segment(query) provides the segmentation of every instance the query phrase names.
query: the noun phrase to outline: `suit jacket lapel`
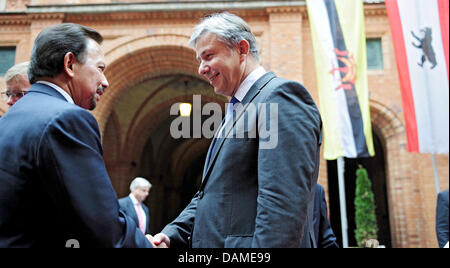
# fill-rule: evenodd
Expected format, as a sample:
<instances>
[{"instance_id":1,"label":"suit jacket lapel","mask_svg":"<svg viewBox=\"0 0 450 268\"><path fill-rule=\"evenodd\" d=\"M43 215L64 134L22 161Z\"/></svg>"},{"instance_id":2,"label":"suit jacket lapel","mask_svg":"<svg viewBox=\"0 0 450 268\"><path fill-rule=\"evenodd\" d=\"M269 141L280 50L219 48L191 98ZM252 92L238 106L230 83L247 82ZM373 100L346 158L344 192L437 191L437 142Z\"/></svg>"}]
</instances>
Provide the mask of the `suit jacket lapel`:
<instances>
[{"instance_id":1,"label":"suit jacket lapel","mask_svg":"<svg viewBox=\"0 0 450 268\"><path fill-rule=\"evenodd\" d=\"M134 206L133 202L130 197L126 197L128 198L127 202L128 210L133 214L131 215L130 215L135 221L138 225L139 223L139 219Z\"/></svg>"},{"instance_id":2,"label":"suit jacket lapel","mask_svg":"<svg viewBox=\"0 0 450 268\"><path fill-rule=\"evenodd\" d=\"M240 112L240 113L236 115L232 122L230 121L226 124L232 124L233 128L238 119L244 114L247 107L259 93L262 88L271 80L277 76L272 72L268 72L255 82L245 96L241 103L244 107ZM205 168L203 174L202 183L199 189L203 189L204 185L205 185L211 169L216 158L223 145L225 138L218 139L215 137L212 139L216 139L214 147L218 148L212 152L210 147L207 156L207 161L205 164ZM225 127L226 133L222 137L227 137L232 130L232 127L228 128ZM211 155L212 153L210 161L208 161L210 153Z\"/></svg>"},{"instance_id":3,"label":"suit jacket lapel","mask_svg":"<svg viewBox=\"0 0 450 268\"><path fill-rule=\"evenodd\" d=\"M146 230L145 229L146 234L149 232L150 220L149 210L147 206L144 204L142 204L145 212L146 218L146 224L145 228Z\"/></svg>"},{"instance_id":4,"label":"suit jacket lapel","mask_svg":"<svg viewBox=\"0 0 450 268\"><path fill-rule=\"evenodd\" d=\"M211 162L210 155L213 154L212 149L218 144L214 144L218 142L218 138L216 138L217 133L215 134L213 138L209 147L207 154L205 163L203 173L201 174L205 174L205 173L207 169L210 165ZM223 124L224 124L225 119L224 117L218 129L218 131L221 129Z\"/></svg>"}]
</instances>

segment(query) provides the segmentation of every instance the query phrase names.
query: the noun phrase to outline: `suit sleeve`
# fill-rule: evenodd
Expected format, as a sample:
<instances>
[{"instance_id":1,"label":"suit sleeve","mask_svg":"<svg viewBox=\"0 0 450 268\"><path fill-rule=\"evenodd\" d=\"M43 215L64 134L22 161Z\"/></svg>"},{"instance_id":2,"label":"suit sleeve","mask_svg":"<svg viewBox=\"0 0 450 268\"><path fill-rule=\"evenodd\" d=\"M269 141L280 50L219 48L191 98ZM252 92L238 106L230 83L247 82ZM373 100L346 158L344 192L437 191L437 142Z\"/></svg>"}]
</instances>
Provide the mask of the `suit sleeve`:
<instances>
[{"instance_id":1,"label":"suit sleeve","mask_svg":"<svg viewBox=\"0 0 450 268\"><path fill-rule=\"evenodd\" d=\"M196 194L188 205L180 214L176 219L165 227L161 232L165 234L169 237L170 241L171 248L182 248L189 247L189 245L194 226L195 217L198 199L199 199L199 191Z\"/></svg>"},{"instance_id":2,"label":"suit sleeve","mask_svg":"<svg viewBox=\"0 0 450 268\"><path fill-rule=\"evenodd\" d=\"M448 210L449 198L448 191L446 192L442 192L438 194L436 214L436 232L439 245L442 248L449 240L449 217Z\"/></svg>"},{"instance_id":3,"label":"suit sleeve","mask_svg":"<svg viewBox=\"0 0 450 268\"><path fill-rule=\"evenodd\" d=\"M152 247L148 241L137 228L133 220L120 211L116 195L109 179L102 156L102 150L97 122L89 112L79 109L71 109L60 113L47 125L42 136L38 152L38 165L42 171L41 177L44 185L58 211L54 212L63 220L68 232L72 230L76 240L77 236L92 238L85 242L87 246L100 247Z\"/></svg>"},{"instance_id":4,"label":"suit sleeve","mask_svg":"<svg viewBox=\"0 0 450 268\"><path fill-rule=\"evenodd\" d=\"M308 210L312 208L311 203L317 178L317 173L319 162L321 126L320 115L312 99L306 89L298 83L292 82L285 82L276 88L267 98L265 103L276 104L277 109L270 108L270 117L258 121L258 127L261 137L261 128L278 127L270 131L274 143L270 144L260 137L258 156L258 183L257 214L255 224L255 230L252 247L299 247L302 240L310 238L303 237L307 234L306 228L308 228L307 219L313 215L308 216ZM269 125L271 120L277 120L277 124Z\"/></svg>"},{"instance_id":5,"label":"suit sleeve","mask_svg":"<svg viewBox=\"0 0 450 268\"><path fill-rule=\"evenodd\" d=\"M320 187L320 197L319 195L320 201L320 217L319 221L320 225L319 230L318 247L323 248L337 248L339 247L336 241L336 238L334 233L331 227L328 217L327 205L323 188Z\"/></svg>"}]
</instances>

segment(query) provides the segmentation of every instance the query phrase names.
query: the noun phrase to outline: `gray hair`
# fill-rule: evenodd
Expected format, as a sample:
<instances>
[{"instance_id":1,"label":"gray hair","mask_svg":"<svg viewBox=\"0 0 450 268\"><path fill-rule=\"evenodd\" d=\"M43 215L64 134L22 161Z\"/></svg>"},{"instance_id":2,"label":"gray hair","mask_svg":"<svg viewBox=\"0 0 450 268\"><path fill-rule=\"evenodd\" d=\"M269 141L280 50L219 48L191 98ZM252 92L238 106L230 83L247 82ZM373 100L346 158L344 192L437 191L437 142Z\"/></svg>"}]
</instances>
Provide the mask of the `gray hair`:
<instances>
[{"instance_id":1,"label":"gray hair","mask_svg":"<svg viewBox=\"0 0 450 268\"><path fill-rule=\"evenodd\" d=\"M256 43L256 39L247 23L241 18L233 14L226 12L215 13L203 18L201 22L195 27L193 33L190 38L189 43L190 47L195 47L196 44L199 38L205 34L210 33L216 34L221 41L231 48L236 47L240 41L245 40L249 43L250 49L250 54L259 62L259 52Z\"/></svg>"},{"instance_id":2,"label":"gray hair","mask_svg":"<svg viewBox=\"0 0 450 268\"><path fill-rule=\"evenodd\" d=\"M130 191L133 191L134 188L139 187L152 187L152 185L149 181L144 178L140 177L137 177L131 182L130 187Z\"/></svg>"},{"instance_id":3,"label":"gray hair","mask_svg":"<svg viewBox=\"0 0 450 268\"><path fill-rule=\"evenodd\" d=\"M25 62L23 62L15 65L8 70L5 75L5 82L7 82L18 76L27 76L28 69L29 65L29 61ZM27 80L29 79L27 78L26 78Z\"/></svg>"}]
</instances>

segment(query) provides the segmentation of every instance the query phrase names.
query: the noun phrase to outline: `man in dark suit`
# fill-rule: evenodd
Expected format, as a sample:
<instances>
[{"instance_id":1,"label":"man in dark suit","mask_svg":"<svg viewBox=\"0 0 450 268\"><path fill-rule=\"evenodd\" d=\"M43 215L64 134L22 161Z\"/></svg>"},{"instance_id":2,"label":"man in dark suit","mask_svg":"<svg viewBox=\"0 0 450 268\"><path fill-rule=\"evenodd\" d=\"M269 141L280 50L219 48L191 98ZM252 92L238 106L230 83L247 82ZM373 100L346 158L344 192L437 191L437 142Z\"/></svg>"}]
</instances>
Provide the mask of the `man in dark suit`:
<instances>
[{"instance_id":1,"label":"man in dark suit","mask_svg":"<svg viewBox=\"0 0 450 268\"><path fill-rule=\"evenodd\" d=\"M194 30L190 43L195 49L200 66L198 72L210 81L216 93L230 97L230 102L239 104L228 106L229 111L211 144L207 156L200 188L190 203L178 217L153 238L154 244L164 242L172 247L185 247L190 245L195 248L216 247L314 247L313 230L313 200L319 165L319 150L321 142L321 120L319 112L309 93L300 83L279 78L274 73L266 72L260 64L255 38L247 24L240 17L227 13L219 13L204 19Z\"/></svg>"},{"instance_id":2,"label":"man in dark suit","mask_svg":"<svg viewBox=\"0 0 450 268\"><path fill-rule=\"evenodd\" d=\"M100 45L102 39L101 35L93 29L75 24L65 23L45 28L35 40L28 72L31 88L0 120L0 247L62 247L66 246L85 247L153 247L148 240L137 227L133 220L119 211L118 201L109 179L102 157L102 149L97 121L86 109L93 110L108 84L103 72L107 66Z\"/></svg>"},{"instance_id":3,"label":"man in dark suit","mask_svg":"<svg viewBox=\"0 0 450 268\"><path fill-rule=\"evenodd\" d=\"M328 218L327 205L324 190L321 184L316 184L314 203L314 235L316 242L318 248L339 248L338 244L337 244L335 235L332 229Z\"/></svg>"},{"instance_id":4,"label":"man in dark suit","mask_svg":"<svg viewBox=\"0 0 450 268\"><path fill-rule=\"evenodd\" d=\"M448 244L449 238L449 190L444 190L438 194L436 212L436 230L437 238L440 248L444 247L447 242Z\"/></svg>"},{"instance_id":5,"label":"man in dark suit","mask_svg":"<svg viewBox=\"0 0 450 268\"><path fill-rule=\"evenodd\" d=\"M119 199L119 203L120 207L126 214L132 218L139 227L143 234L148 234L149 232L148 228L149 224L149 211L146 205L143 203L149 194L152 185L149 181L144 178L140 177L136 177L130 184L130 194L126 197Z\"/></svg>"}]
</instances>

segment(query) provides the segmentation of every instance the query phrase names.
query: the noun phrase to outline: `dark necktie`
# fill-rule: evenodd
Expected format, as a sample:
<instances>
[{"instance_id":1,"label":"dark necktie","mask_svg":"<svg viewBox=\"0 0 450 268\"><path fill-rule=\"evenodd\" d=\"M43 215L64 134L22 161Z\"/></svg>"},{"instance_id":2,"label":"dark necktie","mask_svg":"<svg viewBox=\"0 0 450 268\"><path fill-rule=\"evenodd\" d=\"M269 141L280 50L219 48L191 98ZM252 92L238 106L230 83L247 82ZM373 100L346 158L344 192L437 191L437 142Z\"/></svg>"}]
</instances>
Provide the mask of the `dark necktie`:
<instances>
[{"instance_id":1,"label":"dark necktie","mask_svg":"<svg viewBox=\"0 0 450 268\"><path fill-rule=\"evenodd\" d=\"M233 118L233 112L235 108L235 105L240 102L238 99L233 96L230 100L230 102L227 107L227 110L223 124L218 130L223 132L225 128L221 127L223 126L230 120ZM211 150L208 159L208 166L210 161L212 156L213 155L215 154L215 147L217 139L223 137L223 133L217 133L213 139L211 147Z\"/></svg>"}]
</instances>

